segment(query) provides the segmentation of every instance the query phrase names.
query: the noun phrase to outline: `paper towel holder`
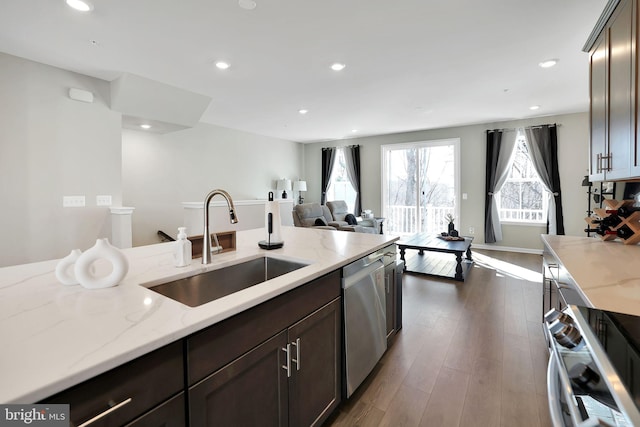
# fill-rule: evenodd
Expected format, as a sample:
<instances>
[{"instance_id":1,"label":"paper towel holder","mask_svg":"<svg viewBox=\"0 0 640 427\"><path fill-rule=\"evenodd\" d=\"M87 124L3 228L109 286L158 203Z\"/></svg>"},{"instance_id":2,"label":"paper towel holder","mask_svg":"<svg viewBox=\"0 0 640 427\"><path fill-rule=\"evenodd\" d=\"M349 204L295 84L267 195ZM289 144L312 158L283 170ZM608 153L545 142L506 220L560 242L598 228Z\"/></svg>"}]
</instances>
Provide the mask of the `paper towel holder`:
<instances>
[{"instance_id":1,"label":"paper towel holder","mask_svg":"<svg viewBox=\"0 0 640 427\"><path fill-rule=\"evenodd\" d=\"M268 240L263 240L258 242L259 247L263 249L269 250L281 248L283 247L284 243L283 241L271 241L271 236L273 233L273 213L269 211L266 215L266 223L268 236ZM269 192L267 205L265 206L269 206L268 202L273 202L274 196L273 192Z\"/></svg>"}]
</instances>

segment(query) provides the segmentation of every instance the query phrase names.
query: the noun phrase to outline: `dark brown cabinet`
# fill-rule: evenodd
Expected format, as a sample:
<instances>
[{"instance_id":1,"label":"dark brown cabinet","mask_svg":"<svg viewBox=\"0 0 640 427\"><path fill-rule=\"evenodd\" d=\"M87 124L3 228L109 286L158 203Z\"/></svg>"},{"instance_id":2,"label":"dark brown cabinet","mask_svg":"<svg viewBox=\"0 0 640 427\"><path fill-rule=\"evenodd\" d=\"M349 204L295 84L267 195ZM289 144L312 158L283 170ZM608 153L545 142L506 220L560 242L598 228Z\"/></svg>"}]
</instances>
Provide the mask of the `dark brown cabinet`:
<instances>
[{"instance_id":1,"label":"dark brown cabinet","mask_svg":"<svg viewBox=\"0 0 640 427\"><path fill-rule=\"evenodd\" d=\"M341 318L340 273L334 272L252 309L224 321L188 338L189 417L191 426L235 426L239 425L294 426L320 425L340 403L341 377Z\"/></svg>"},{"instance_id":2,"label":"dark brown cabinet","mask_svg":"<svg viewBox=\"0 0 640 427\"><path fill-rule=\"evenodd\" d=\"M302 426L321 425L340 403L342 386L342 308L340 271L334 271L198 332L114 369L47 399L42 403L67 403L71 405L71 425L78 425L95 418L94 426L130 426L175 427L187 425L196 426Z\"/></svg>"},{"instance_id":3,"label":"dark brown cabinet","mask_svg":"<svg viewBox=\"0 0 640 427\"><path fill-rule=\"evenodd\" d=\"M285 364L285 355L282 350L287 344L287 332L282 332L248 352L189 389L190 426L249 426L253 425L270 426L279 426L288 425L288 387L286 374L281 367Z\"/></svg>"},{"instance_id":4,"label":"dark brown cabinet","mask_svg":"<svg viewBox=\"0 0 640 427\"><path fill-rule=\"evenodd\" d=\"M43 403L61 403L70 404L71 425L79 425L95 418L91 426L120 426L132 422L142 415L150 411L148 420L158 419L158 414L162 412L162 405L171 401L172 396L181 395L184 387L183 343L179 341L159 349L94 378L46 399ZM179 402L173 401L170 407L180 407L179 411L171 416L172 421L165 424L159 423L155 425L185 425L184 398L178 397ZM154 425L150 422L136 425ZM154 408L159 411L153 416Z\"/></svg>"},{"instance_id":5,"label":"dark brown cabinet","mask_svg":"<svg viewBox=\"0 0 640 427\"><path fill-rule=\"evenodd\" d=\"M636 80L637 0L621 0L608 19L601 32L590 48L590 134L590 181L597 181L623 179L638 175L640 171L633 168L637 157L637 136L636 103L637 93Z\"/></svg>"},{"instance_id":6,"label":"dark brown cabinet","mask_svg":"<svg viewBox=\"0 0 640 427\"><path fill-rule=\"evenodd\" d=\"M291 370L289 385L289 423L293 426L303 426L320 425L337 406L340 401L341 383L341 299L339 298L292 326L288 331L290 346L289 354Z\"/></svg>"},{"instance_id":7,"label":"dark brown cabinet","mask_svg":"<svg viewBox=\"0 0 640 427\"><path fill-rule=\"evenodd\" d=\"M130 423L125 426L128 427L182 427L186 425L185 414L185 400L184 393L181 393L174 397Z\"/></svg>"}]
</instances>

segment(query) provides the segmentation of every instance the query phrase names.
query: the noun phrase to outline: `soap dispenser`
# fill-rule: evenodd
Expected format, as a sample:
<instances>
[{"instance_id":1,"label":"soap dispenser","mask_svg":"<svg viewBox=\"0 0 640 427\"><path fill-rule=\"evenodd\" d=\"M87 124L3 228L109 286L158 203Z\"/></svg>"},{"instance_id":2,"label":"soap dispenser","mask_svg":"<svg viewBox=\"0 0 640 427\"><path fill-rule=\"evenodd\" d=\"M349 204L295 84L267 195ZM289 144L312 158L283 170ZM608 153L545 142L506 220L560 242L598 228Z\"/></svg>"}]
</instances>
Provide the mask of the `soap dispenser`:
<instances>
[{"instance_id":1,"label":"soap dispenser","mask_svg":"<svg viewBox=\"0 0 640 427\"><path fill-rule=\"evenodd\" d=\"M184 267L190 265L192 260L192 243L187 238L186 227L179 227L177 239L174 243L174 261L176 267Z\"/></svg>"}]
</instances>

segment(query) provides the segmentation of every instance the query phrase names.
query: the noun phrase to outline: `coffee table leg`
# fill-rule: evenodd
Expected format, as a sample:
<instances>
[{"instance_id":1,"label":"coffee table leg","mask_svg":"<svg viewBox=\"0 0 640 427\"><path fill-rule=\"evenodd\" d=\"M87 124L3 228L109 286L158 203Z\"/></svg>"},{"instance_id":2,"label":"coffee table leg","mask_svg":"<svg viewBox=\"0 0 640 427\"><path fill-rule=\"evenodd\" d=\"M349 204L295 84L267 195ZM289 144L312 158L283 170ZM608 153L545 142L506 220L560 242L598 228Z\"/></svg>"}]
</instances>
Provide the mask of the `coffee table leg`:
<instances>
[{"instance_id":1,"label":"coffee table leg","mask_svg":"<svg viewBox=\"0 0 640 427\"><path fill-rule=\"evenodd\" d=\"M471 249L471 245L470 245L467 250L466 253L466 259L469 261L474 261L472 260Z\"/></svg>"},{"instance_id":2,"label":"coffee table leg","mask_svg":"<svg viewBox=\"0 0 640 427\"><path fill-rule=\"evenodd\" d=\"M462 260L462 252L456 252L456 261L457 261L456 265L456 269L455 280L460 281L464 281L462 265L461 266Z\"/></svg>"},{"instance_id":3,"label":"coffee table leg","mask_svg":"<svg viewBox=\"0 0 640 427\"><path fill-rule=\"evenodd\" d=\"M400 258L404 263L403 271L406 271L407 267L405 259L405 249L404 247L400 247Z\"/></svg>"}]
</instances>

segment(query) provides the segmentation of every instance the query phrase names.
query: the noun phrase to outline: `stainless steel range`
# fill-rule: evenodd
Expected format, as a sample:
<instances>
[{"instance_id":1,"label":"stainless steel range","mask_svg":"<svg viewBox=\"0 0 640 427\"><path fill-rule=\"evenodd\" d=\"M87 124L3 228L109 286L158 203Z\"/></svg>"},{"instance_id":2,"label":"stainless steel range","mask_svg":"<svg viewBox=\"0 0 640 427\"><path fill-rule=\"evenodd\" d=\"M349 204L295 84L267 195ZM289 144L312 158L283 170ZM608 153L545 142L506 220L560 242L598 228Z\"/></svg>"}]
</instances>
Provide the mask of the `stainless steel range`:
<instances>
[{"instance_id":1,"label":"stainless steel range","mask_svg":"<svg viewBox=\"0 0 640 427\"><path fill-rule=\"evenodd\" d=\"M569 305L563 311L551 310L545 316L544 329L550 344L550 357L547 376L548 398L551 417L554 426L640 426L640 317L573 305Z\"/></svg>"}]
</instances>

